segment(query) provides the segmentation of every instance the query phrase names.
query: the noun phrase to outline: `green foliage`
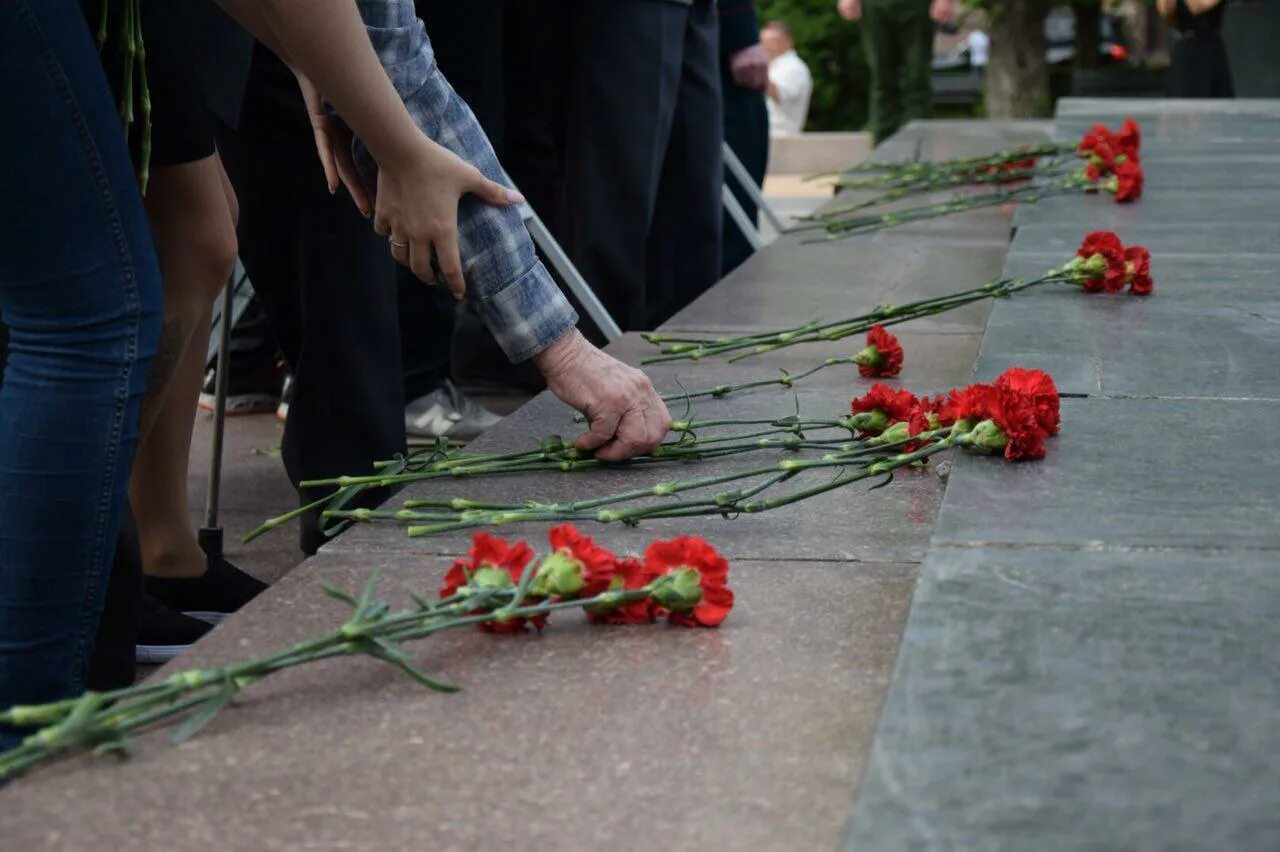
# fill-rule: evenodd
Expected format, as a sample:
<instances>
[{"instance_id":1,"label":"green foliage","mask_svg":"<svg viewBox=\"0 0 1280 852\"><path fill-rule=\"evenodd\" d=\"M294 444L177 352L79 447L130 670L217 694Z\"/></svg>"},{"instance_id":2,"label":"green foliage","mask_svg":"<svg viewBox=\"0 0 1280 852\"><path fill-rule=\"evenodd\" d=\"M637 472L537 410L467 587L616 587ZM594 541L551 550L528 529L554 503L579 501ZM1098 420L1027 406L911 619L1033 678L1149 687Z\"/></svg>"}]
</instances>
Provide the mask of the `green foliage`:
<instances>
[{"instance_id":1,"label":"green foliage","mask_svg":"<svg viewBox=\"0 0 1280 852\"><path fill-rule=\"evenodd\" d=\"M862 47L860 24L844 21L837 13L835 0L758 0L758 12L762 24L773 19L783 20L792 29L798 53L809 66L814 80L814 88L806 131L849 131L862 129L867 122L868 88L868 70Z\"/></svg>"}]
</instances>

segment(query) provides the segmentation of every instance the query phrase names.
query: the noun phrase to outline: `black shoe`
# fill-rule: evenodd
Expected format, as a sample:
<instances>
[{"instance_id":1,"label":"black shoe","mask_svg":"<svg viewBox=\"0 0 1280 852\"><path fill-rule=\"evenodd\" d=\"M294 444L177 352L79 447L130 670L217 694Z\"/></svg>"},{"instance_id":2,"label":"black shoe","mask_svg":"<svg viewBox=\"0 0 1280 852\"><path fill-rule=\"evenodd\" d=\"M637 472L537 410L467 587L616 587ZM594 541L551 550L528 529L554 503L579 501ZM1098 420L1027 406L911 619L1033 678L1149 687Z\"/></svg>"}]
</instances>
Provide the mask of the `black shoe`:
<instances>
[{"instance_id":1,"label":"black shoe","mask_svg":"<svg viewBox=\"0 0 1280 852\"><path fill-rule=\"evenodd\" d=\"M211 624L175 611L145 592L142 601L142 613L140 629L135 651L136 662L144 664L161 664L170 661L186 650L213 628Z\"/></svg>"},{"instance_id":2,"label":"black shoe","mask_svg":"<svg viewBox=\"0 0 1280 852\"><path fill-rule=\"evenodd\" d=\"M242 366L233 360L229 376L225 412L227 416L247 415L275 411L281 402L283 375L283 364L273 360L263 364L251 364ZM211 368L207 371L198 402L200 408L213 412L216 406L216 369Z\"/></svg>"},{"instance_id":3,"label":"black shoe","mask_svg":"<svg viewBox=\"0 0 1280 852\"><path fill-rule=\"evenodd\" d=\"M167 578L145 577L145 591L175 611L210 624L217 624L266 589L267 585L245 573L221 557L210 557L204 575L192 578Z\"/></svg>"}]
</instances>

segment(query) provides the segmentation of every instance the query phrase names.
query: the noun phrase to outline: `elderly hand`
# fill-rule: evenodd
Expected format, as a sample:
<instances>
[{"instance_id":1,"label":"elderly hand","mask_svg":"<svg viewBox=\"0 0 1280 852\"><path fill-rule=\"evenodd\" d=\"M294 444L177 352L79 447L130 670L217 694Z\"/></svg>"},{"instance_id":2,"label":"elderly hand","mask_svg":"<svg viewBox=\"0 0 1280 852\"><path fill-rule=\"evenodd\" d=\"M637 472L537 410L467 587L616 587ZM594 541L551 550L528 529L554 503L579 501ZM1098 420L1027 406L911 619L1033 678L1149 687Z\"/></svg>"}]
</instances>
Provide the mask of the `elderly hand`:
<instances>
[{"instance_id":1,"label":"elderly hand","mask_svg":"<svg viewBox=\"0 0 1280 852\"><path fill-rule=\"evenodd\" d=\"M849 21L857 21L861 19L862 15L862 4L861 0L838 0L837 5L837 10L840 16Z\"/></svg>"},{"instance_id":2,"label":"elderly hand","mask_svg":"<svg viewBox=\"0 0 1280 852\"><path fill-rule=\"evenodd\" d=\"M762 45L758 43L733 53L730 57L729 62L732 77L739 86L756 91L763 91L768 85L769 56Z\"/></svg>"},{"instance_id":3,"label":"elderly hand","mask_svg":"<svg viewBox=\"0 0 1280 852\"><path fill-rule=\"evenodd\" d=\"M607 461L622 461L636 455L652 451L665 439L672 421L669 412L648 378L640 371L618 361L595 347L574 328L534 358L535 362L547 381L549 389L560 399L585 415L590 429L578 437L574 444L582 451L594 451L596 458Z\"/></svg>"}]
</instances>

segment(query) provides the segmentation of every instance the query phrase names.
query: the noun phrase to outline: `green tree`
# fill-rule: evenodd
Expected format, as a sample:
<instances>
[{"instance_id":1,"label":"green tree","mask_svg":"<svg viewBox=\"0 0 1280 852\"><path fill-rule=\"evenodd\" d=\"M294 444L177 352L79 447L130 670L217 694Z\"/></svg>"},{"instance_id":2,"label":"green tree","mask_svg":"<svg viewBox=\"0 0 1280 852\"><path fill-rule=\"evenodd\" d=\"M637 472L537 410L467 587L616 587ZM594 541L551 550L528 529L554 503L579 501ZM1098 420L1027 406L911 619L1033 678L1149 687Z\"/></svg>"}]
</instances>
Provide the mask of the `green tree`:
<instances>
[{"instance_id":1,"label":"green tree","mask_svg":"<svg viewBox=\"0 0 1280 852\"><path fill-rule=\"evenodd\" d=\"M814 131L846 131L863 129L867 120L868 98L868 70L861 43L861 25L845 21L836 14L835 0L758 0L758 12L762 23L775 19L784 21L793 32L797 52L809 66L814 80L814 88L806 130Z\"/></svg>"}]
</instances>

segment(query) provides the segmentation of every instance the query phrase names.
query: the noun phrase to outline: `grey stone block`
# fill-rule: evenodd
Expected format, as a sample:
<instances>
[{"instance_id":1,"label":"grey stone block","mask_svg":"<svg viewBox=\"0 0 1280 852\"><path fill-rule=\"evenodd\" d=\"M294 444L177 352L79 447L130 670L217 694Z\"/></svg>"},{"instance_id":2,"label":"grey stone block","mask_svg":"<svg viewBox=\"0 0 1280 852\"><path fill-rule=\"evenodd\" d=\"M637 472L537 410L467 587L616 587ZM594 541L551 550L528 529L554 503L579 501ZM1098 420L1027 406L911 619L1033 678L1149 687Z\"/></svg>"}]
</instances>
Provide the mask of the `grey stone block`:
<instances>
[{"instance_id":1,"label":"grey stone block","mask_svg":"<svg viewBox=\"0 0 1280 852\"><path fill-rule=\"evenodd\" d=\"M1280 579L1274 553L935 548L922 570L892 685L878 726L869 773L854 813L846 849L938 850L1274 849L1280 833L1280 772L1273 757L1280 749L1280 678L1275 652L1280 635Z\"/></svg>"},{"instance_id":2,"label":"grey stone block","mask_svg":"<svg viewBox=\"0 0 1280 852\"><path fill-rule=\"evenodd\" d=\"M1273 449L1280 437L1280 402L1206 399L1063 399L1061 435L1049 439L1045 460L1015 464L966 454L957 457L935 533L934 544L982 544L1218 548L1280 548L1280 497L1273 484L1280 479L1280 455Z\"/></svg>"}]
</instances>

